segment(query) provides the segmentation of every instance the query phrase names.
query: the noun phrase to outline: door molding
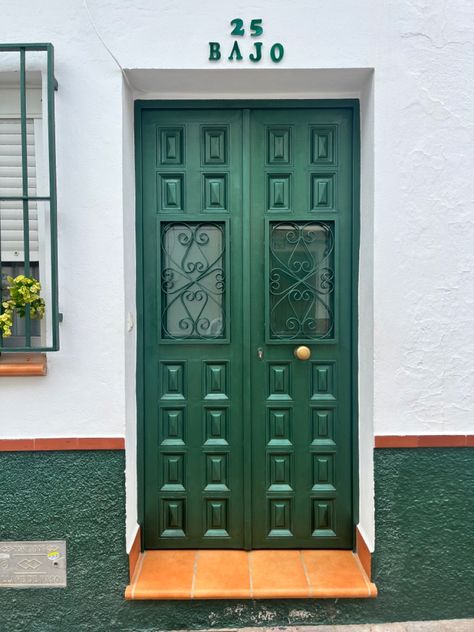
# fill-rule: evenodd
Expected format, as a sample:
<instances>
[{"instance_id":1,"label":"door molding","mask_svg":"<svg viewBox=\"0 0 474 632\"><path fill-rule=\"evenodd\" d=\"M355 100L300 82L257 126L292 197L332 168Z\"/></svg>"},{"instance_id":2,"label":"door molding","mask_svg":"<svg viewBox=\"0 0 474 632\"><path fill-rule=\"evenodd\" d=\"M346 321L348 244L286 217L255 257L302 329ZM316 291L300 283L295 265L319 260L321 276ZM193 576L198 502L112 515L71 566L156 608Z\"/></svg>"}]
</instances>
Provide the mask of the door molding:
<instances>
[{"instance_id":1,"label":"door molding","mask_svg":"<svg viewBox=\"0 0 474 632\"><path fill-rule=\"evenodd\" d=\"M358 290L360 233L360 99L328 99L270 100L266 99L244 100L195 100L136 100L134 110L136 220L135 224L136 264L137 349L136 372L137 438L137 508L139 525L143 530L144 514L144 405L145 401L144 384L144 354L145 342L144 338L143 225L143 191L142 140L141 133L143 112L147 110L236 109L243 110L243 135L245 144L249 142L249 109L319 109L344 108L351 111L353 123L352 152L352 227L351 286L351 318L352 326L351 349L351 426L353 549L356 543L355 531L359 518L359 506L358 375ZM250 168L244 166L243 175L244 189L243 212L250 207L249 190ZM245 380L250 384L250 356L244 362L244 370ZM244 480L244 491L249 492L251 482L248 474ZM244 523L250 522L250 508L246 507L244 518ZM244 242L244 256L249 244L247 238ZM244 427L244 439L248 439L248 429ZM250 333L244 331L244 338Z\"/></svg>"}]
</instances>

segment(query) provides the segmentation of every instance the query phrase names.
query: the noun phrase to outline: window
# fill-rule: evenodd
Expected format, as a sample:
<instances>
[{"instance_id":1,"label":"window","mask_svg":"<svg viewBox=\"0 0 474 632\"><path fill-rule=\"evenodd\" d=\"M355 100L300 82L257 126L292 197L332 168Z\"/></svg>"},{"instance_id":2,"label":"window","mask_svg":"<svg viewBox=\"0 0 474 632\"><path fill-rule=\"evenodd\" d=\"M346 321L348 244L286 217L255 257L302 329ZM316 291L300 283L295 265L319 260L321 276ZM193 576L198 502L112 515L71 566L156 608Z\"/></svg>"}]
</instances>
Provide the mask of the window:
<instances>
[{"instance_id":1,"label":"window","mask_svg":"<svg viewBox=\"0 0 474 632\"><path fill-rule=\"evenodd\" d=\"M45 302L45 313L41 320L31 319L28 307L24 319L15 315L11 335L0 335L0 351L51 351L59 349L58 323L56 193L54 117L54 92L55 88L53 48L51 44L0 45L0 254L2 301L9 299L8 278L23 274L41 282L41 296Z\"/></svg>"}]
</instances>

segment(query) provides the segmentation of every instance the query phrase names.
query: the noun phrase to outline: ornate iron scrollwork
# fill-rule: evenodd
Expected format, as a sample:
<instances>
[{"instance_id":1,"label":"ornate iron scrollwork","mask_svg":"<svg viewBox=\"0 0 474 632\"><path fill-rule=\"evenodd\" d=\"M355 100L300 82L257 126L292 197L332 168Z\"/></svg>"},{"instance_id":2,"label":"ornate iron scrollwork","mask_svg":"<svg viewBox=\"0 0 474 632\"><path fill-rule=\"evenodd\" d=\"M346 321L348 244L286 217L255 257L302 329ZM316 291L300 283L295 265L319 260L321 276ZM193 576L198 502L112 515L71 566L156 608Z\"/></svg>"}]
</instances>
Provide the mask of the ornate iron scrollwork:
<instances>
[{"instance_id":1,"label":"ornate iron scrollwork","mask_svg":"<svg viewBox=\"0 0 474 632\"><path fill-rule=\"evenodd\" d=\"M269 283L270 305L270 337L274 339L320 339L334 337L333 297L334 293L334 271L333 266L334 238L333 224L329 222L286 222L273 222L270 227L270 264Z\"/></svg>"},{"instance_id":2,"label":"ornate iron scrollwork","mask_svg":"<svg viewBox=\"0 0 474 632\"><path fill-rule=\"evenodd\" d=\"M225 246L224 223L169 222L162 224L161 246L162 256L161 288L162 292L162 334L164 338L181 339L210 339L223 338L225 334L225 267L224 260Z\"/></svg>"}]
</instances>

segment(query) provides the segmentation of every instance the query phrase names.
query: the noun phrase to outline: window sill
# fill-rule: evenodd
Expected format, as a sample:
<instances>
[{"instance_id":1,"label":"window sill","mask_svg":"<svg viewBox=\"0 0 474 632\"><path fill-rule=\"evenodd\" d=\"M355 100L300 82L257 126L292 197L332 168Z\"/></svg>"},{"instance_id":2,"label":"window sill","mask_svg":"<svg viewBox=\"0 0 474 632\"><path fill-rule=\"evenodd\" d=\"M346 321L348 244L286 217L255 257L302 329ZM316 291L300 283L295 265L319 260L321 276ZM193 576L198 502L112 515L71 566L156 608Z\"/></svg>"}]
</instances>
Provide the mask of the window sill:
<instances>
[{"instance_id":1,"label":"window sill","mask_svg":"<svg viewBox=\"0 0 474 632\"><path fill-rule=\"evenodd\" d=\"M47 359L45 354L39 353L4 353L0 355L0 377L36 376L45 376L47 373Z\"/></svg>"},{"instance_id":2,"label":"window sill","mask_svg":"<svg viewBox=\"0 0 474 632\"><path fill-rule=\"evenodd\" d=\"M193 599L261 599L344 598L372 598L377 596L377 588L368 578L357 556L352 551L332 550L256 550L251 552L230 550L155 550L143 552L137 562L135 574L125 593L125 597L130 600Z\"/></svg>"}]
</instances>

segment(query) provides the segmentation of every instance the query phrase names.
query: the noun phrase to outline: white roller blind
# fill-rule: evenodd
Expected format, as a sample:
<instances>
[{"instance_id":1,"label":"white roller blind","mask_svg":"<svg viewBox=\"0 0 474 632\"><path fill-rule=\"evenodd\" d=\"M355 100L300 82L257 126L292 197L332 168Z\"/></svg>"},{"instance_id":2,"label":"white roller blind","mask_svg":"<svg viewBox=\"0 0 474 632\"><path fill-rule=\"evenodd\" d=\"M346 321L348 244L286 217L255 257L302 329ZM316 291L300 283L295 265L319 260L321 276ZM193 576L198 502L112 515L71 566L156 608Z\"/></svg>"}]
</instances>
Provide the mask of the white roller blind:
<instances>
[{"instance_id":1,"label":"white roller blind","mask_svg":"<svg viewBox=\"0 0 474 632\"><path fill-rule=\"evenodd\" d=\"M0 118L0 196L22 196L22 170L21 123L19 118ZM3 262L24 262L23 206L21 201L0 201L0 238L1 252L0 257ZM27 141L29 196L36 196L36 163L34 125L33 119L27 119ZM29 202L29 223L30 261L38 261L38 218L36 202Z\"/></svg>"}]
</instances>

